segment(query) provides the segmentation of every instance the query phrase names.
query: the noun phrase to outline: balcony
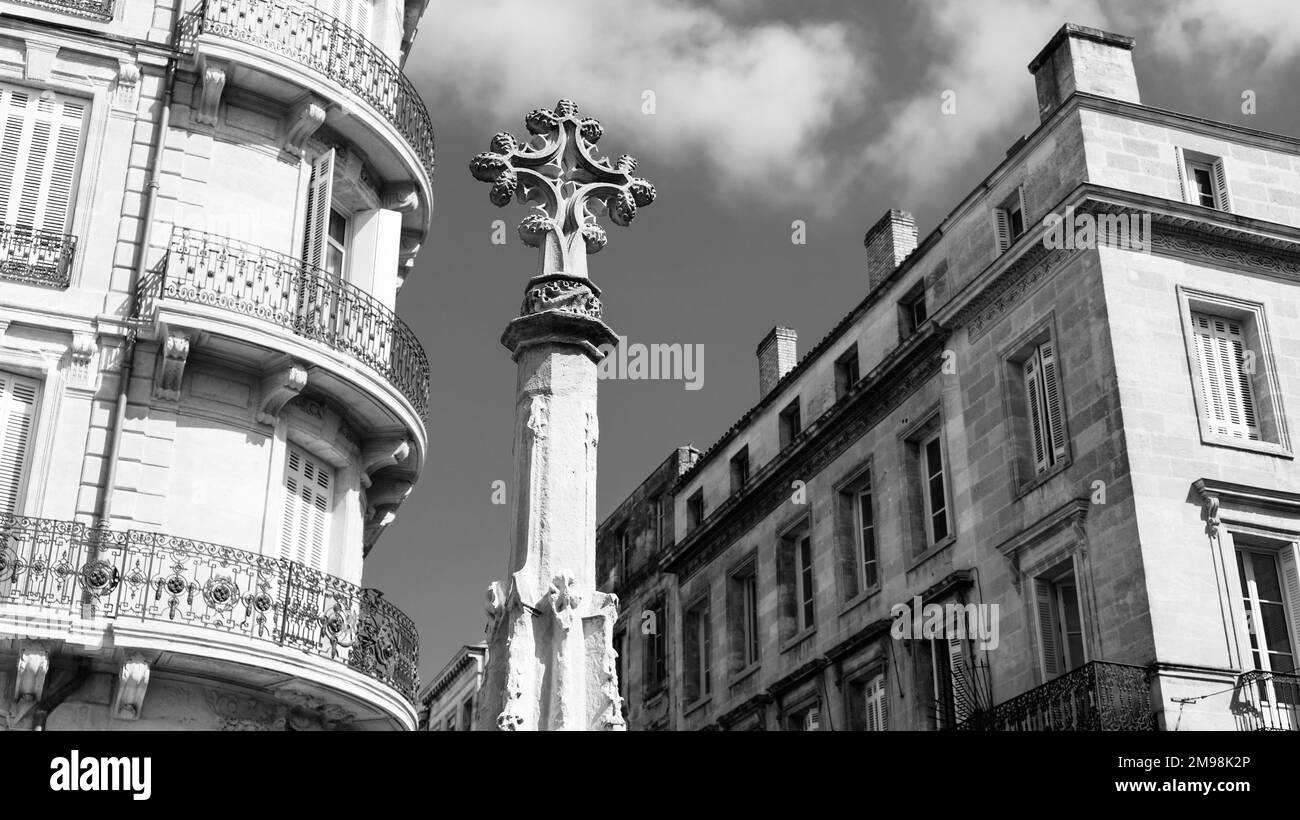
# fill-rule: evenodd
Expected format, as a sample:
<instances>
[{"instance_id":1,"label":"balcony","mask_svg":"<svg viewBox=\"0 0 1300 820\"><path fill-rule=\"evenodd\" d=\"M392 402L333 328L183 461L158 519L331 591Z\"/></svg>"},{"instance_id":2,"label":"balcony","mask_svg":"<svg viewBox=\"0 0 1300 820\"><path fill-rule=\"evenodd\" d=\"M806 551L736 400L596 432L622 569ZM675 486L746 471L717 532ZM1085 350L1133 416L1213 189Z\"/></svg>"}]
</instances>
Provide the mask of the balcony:
<instances>
[{"instance_id":1,"label":"balcony","mask_svg":"<svg viewBox=\"0 0 1300 820\"><path fill-rule=\"evenodd\" d=\"M76 247L76 237L39 230L19 225L0 225L0 278L56 288L67 288L70 282L70 273Z\"/></svg>"},{"instance_id":2,"label":"balcony","mask_svg":"<svg viewBox=\"0 0 1300 820\"><path fill-rule=\"evenodd\" d=\"M1094 661L1049 681L985 712L979 712L958 726L958 730L989 731L1117 731L1152 730L1156 729L1146 670L1138 666Z\"/></svg>"},{"instance_id":3,"label":"balcony","mask_svg":"<svg viewBox=\"0 0 1300 820\"><path fill-rule=\"evenodd\" d=\"M411 329L387 307L361 289L297 259L264 248L200 232L176 228L173 232L167 255L154 274L142 282L144 308L171 300L210 307L268 324L361 363L387 380L409 403L421 422L428 420L429 368L426 352Z\"/></svg>"},{"instance_id":4,"label":"balcony","mask_svg":"<svg viewBox=\"0 0 1300 820\"><path fill-rule=\"evenodd\" d=\"M0 605L12 613L24 609L23 629L32 630L37 622L57 623L62 615L71 626L111 625L118 644L130 644L131 623L162 624L165 632L187 629L201 630L198 645L232 647L272 644L291 660L305 656L329 668L350 670L393 690L413 707L417 692L418 635L412 620L372 589L364 589L301 564L218 545L149 532L89 527L79 522L0 515Z\"/></svg>"},{"instance_id":5,"label":"balcony","mask_svg":"<svg viewBox=\"0 0 1300 820\"><path fill-rule=\"evenodd\" d=\"M109 20L113 18L114 0L14 0L22 4L97 20Z\"/></svg>"},{"instance_id":6,"label":"balcony","mask_svg":"<svg viewBox=\"0 0 1300 820\"><path fill-rule=\"evenodd\" d=\"M434 165L434 138L431 118L419 94L394 61L370 40L340 21L295 0L207 0L191 21L193 37L197 40L206 35L251 46L287 58L363 100L402 136L430 180ZM238 60L238 55L221 54Z\"/></svg>"},{"instance_id":7,"label":"balcony","mask_svg":"<svg viewBox=\"0 0 1300 820\"><path fill-rule=\"evenodd\" d=\"M1231 708L1239 729L1249 731L1300 731L1300 674L1255 670L1241 674L1235 691Z\"/></svg>"}]
</instances>

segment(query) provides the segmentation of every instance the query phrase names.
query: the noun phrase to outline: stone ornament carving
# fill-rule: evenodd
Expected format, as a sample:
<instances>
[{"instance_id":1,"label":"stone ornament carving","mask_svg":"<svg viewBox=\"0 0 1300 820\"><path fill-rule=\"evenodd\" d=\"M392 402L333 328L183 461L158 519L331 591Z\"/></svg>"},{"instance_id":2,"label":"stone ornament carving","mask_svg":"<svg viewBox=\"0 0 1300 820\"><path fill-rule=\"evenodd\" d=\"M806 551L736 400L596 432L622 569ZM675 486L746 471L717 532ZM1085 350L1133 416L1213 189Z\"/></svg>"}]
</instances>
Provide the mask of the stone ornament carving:
<instances>
[{"instance_id":1,"label":"stone ornament carving","mask_svg":"<svg viewBox=\"0 0 1300 820\"><path fill-rule=\"evenodd\" d=\"M180 397L184 369L190 352L192 338L186 332L174 331L168 333L159 351L157 368L153 393L154 397L162 400L176 402Z\"/></svg>"},{"instance_id":2,"label":"stone ornament carving","mask_svg":"<svg viewBox=\"0 0 1300 820\"><path fill-rule=\"evenodd\" d=\"M586 254L599 252L608 240L596 217L605 212L616 225L627 226L640 208L650 205L657 196L653 184L633 174L637 161L627 154L613 161L600 155L596 145L604 132L598 120L579 117L577 106L571 100L560 100L554 109L536 109L526 116L525 125L532 138L521 144L511 133L497 133L490 142L490 150L474 157L469 166L474 178L491 185L490 200L500 208L514 200L532 205L532 212L519 223L519 237L528 246L543 249L543 274L566 273L578 278L586 278Z\"/></svg>"},{"instance_id":3,"label":"stone ornament carving","mask_svg":"<svg viewBox=\"0 0 1300 820\"><path fill-rule=\"evenodd\" d=\"M273 427L284 406L292 399L299 395L308 383L308 372L304 363L292 362L286 366L266 375L261 381L261 403L257 416L257 422Z\"/></svg>"},{"instance_id":4,"label":"stone ornament carving","mask_svg":"<svg viewBox=\"0 0 1300 820\"><path fill-rule=\"evenodd\" d=\"M362 450L360 462L361 468L361 482L363 487L368 488L372 486L374 474L384 468L394 466L406 460L410 453L411 442L403 437L367 441Z\"/></svg>"},{"instance_id":5,"label":"stone ornament carving","mask_svg":"<svg viewBox=\"0 0 1300 820\"><path fill-rule=\"evenodd\" d=\"M217 122L220 102L228 74L228 66L225 62L208 58L204 55L199 55L199 69L200 83L194 99L193 119L196 123L215 126Z\"/></svg>"},{"instance_id":6,"label":"stone ornament carving","mask_svg":"<svg viewBox=\"0 0 1300 820\"><path fill-rule=\"evenodd\" d=\"M17 671L13 698L15 708L22 704L35 703L42 697L49 668L49 651L43 644L25 643L20 648L17 660Z\"/></svg>"},{"instance_id":7,"label":"stone ornament carving","mask_svg":"<svg viewBox=\"0 0 1300 820\"><path fill-rule=\"evenodd\" d=\"M327 111L325 102L309 95L301 99L287 112L283 122L285 136L283 148L287 153L301 158L304 154L306 143L316 132L325 121Z\"/></svg>"},{"instance_id":8,"label":"stone ornament carving","mask_svg":"<svg viewBox=\"0 0 1300 820\"><path fill-rule=\"evenodd\" d=\"M69 350L69 377L76 384L89 387L93 381L90 372L91 362L97 350L97 337L95 333L79 332L74 332Z\"/></svg>"},{"instance_id":9,"label":"stone ornament carving","mask_svg":"<svg viewBox=\"0 0 1300 820\"><path fill-rule=\"evenodd\" d=\"M128 60L120 60L114 91L113 105L116 109L127 112L134 111L137 105L139 97L140 81L142 75L139 64Z\"/></svg>"},{"instance_id":10,"label":"stone ornament carving","mask_svg":"<svg viewBox=\"0 0 1300 820\"><path fill-rule=\"evenodd\" d=\"M417 186L413 183L394 183L388 185L383 189L381 197L381 205L384 209L404 213L416 211L419 206L419 195Z\"/></svg>"},{"instance_id":11,"label":"stone ornament carving","mask_svg":"<svg viewBox=\"0 0 1300 820\"><path fill-rule=\"evenodd\" d=\"M534 280L526 292L519 315L524 316L553 310L599 320L602 316L602 307L595 288L588 280L557 276L551 276Z\"/></svg>"},{"instance_id":12,"label":"stone ornament carving","mask_svg":"<svg viewBox=\"0 0 1300 820\"><path fill-rule=\"evenodd\" d=\"M534 440L538 441L543 440L547 437L547 430L549 423L549 408L547 400L544 396L534 395L531 399L527 424L528 428L532 431Z\"/></svg>"},{"instance_id":13,"label":"stone ornament carving","mask_svg":"<svg viewBox=\"0 0 1300 820\"><path fill-rule=\"evenodd\" d=\"M150 668L148 660L142 656L134 655L124 661L119 672L116 692L114 698L112 711L113 717L122 720L135 720L140 717L150 678Z\"/></svg>"}]
</instances>

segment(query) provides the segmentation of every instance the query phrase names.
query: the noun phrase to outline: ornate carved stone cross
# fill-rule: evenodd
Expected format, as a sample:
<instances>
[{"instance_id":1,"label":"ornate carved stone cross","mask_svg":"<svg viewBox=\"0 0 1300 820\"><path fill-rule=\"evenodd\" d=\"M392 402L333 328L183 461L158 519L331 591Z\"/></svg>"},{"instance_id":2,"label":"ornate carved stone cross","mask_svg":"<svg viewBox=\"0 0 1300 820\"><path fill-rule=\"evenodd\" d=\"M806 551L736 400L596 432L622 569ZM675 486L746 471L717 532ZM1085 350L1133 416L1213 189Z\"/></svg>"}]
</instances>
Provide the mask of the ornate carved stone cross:
<instances>
[{"instance_id":1,"label":"ornate carved stone cross","mask_svg":"<svg viewBox=\"0 0 1300 820\"><path fill-rule=\"evenodd\" d=\"M612 162L595 148L604 131L596 119L579 117L575 103L562 99L553 110L537 109L524 119L531 137L525 145L506 132L492 137L491 151L477 155L469 165L474 177L491 184L490 201L503 208L514 198L533 207L518 227L524 244L540 249L540 272L529 280L520 314L501 337L518 366L513 479L510 498L512 522L508 581L492 583L488 591L488 660L479 708L479 727L509 730L623 729L612 637L617 598L595 590L597 370L603 344L616 345L617 335L603 322L599 291L587 276L587 255L603 249L608 237L597 219L603 215L623 227L656 198L652 184L632 175L636 161L625 155Z\"/></svg>"}]
</instances>

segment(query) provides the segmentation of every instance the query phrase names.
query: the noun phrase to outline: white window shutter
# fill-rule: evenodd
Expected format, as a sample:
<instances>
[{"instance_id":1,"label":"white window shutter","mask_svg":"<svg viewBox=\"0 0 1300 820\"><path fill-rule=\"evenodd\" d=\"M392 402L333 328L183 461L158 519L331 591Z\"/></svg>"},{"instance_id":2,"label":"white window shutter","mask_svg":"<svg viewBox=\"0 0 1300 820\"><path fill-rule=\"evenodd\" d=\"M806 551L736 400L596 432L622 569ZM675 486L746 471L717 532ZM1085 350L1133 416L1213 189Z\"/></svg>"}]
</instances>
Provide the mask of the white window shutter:
<instances>
[{"instance_id":1,"label":"white window shutter","mask_svg":"<svg viewBox=\"0 0 1300 820\"><path fill-rule=\"evenodd\" d=\"M1219 157L1213 164L1213 179L1215 187L1216 203L1219 210L1228 212L1232 210L1224 159Z\"/></svg>"},{"instance_id":2,"label":"white window shutter","mask_svg":"<svg viewBox=\"0 0 1300 820\"><path fill-rule=\"evenodd\" d=\"M876 675L865 688L865 706L864 710L866 731L888 731L888 724L886 690L883 675Z\"/></svg>"},{"instance_id":3,"label":"white window shutter","mask_svg":"<svg viewBox=\"0 0 1300 820\"><path fill-rule=\"evenodd\" d=\"M1175 146L1174 148L1177 176L1180 188L1181 199L1185 202L1192 202L1190 182L1187 175L1187 167L1184 153L1181 147Z\"/></svg>"},{"instance_id":4,"label":"white window shutter","mask_svg":"<svg viewBox=\"0 0 1300 820\"><path fill-rule=\"evenodd\" d=\"M1026 394L1026 409L1029 425L1031 444L1031 451L1034 461L1036 473L1044 472L1048 467L1048 453L1047 449L1048 433L1045 422L1045 414L1041 405L1041 375L1038 355L1036 351L1024 361L1024 382Z\"/></svg>"},{"instance_id":5,"label":"white window shutter","mask_svg":"<svg viewBox=\"0 0 1300 820\"><path fill-rule=\"evenodd\" d=\"M948 639L949 663L955 722L959 724L967 720L974 711L974 696L970 671L967 662L965 640L953 637Z\"/></svg>"},{"instance_id":6,"label":"white window shutter","mask_svg":"<svg viewBox=\"0 0 1300 820\"><path fill-rule=\"evenodd\" d=\"M805 731L820 731L820 710L818 706L813 706L807 711L805 721Z\"/></svg>"},{"instance_id":7,"label":"white window shutter","mask_svg":"<svg viewBox=\"0 0 1300 820\"><path fill-rule=\"evenodd\" d=\"M1192 319L1201 378L1202 396L1206 417L1214 434L1228 437L1258 440L1260 436L1250 373L1245 372L1245 345L1244 326L1240 320L1193 312Z\"/></svg>"},{"instance_id":8,"label":"white window shutter","mask_svg":"<svg viewBox=\"0 0 1300 820\"><path fill-rule=\"evenodd\" d=\"M1290 619L1293 646L1300 645L1300 542L1294 542L1279 551L1280 577L1287 613Z\"/></svg>"},{"instance_id":9,"label":"white window shutter","mask_svg":"<svg viewBox=\"0 0 1300 820\"><path fill-rule=\"evenodd\" d=\"M1023 230L1027 232L1029 228L1029 216L1025 201L1024 186L1022 185L1017 187L1017 194L1020 211Z\"/></svg>"},{"instance_id":10,"label":"white window shutter","mask_svg":"<svg viewBox=\"0 0 1300 820\"><path fill-rule=\"evenodd\" d=\"M325 262L330 212L332 201L333 168L336 150L330 149L312 162L307 198L303 256L304 262L317 268L322 268Z\"/></svg>"},{"instance_id":11,"label":"white window shutter","mask_svg":"<svg viewBox=\"0 0 1300 820\"><path fill-rule=\"evenodd\" d=\"M999 253L1005 252L1010 246L1010 229L1008 215L1004 209L995 207L994 212L996 241Z\"/></svg>"},{"instance_id":12,"label":"white window shutter","mask_svg":"<svg viewBox=\"0 0 1300 820\"><path fill-rule=\"evenodd\" d=\"M0 85L0 111L3 117L3 132L0 136L0 222L63 234L68 232L87 109L83 103L57 96L38 96L28 90Z\"/></svg>"},{"instance_id":13,"label":"white window shutter","mask_svg":"<svg viewBox=\"0 0 1300 820\"><path fill-rule=\"evenodd\" d=\"M0 514L20 514L30 453L30 443L34 424L39 382L13 374L0 372Z\"/></svg>"},{"instance_id":14,"label":"white window shutter","mask_svg":"<svg viewBox=\"0 0 1300 820\"><path fill-rule=\"evenodd\" d=\"M1060 651L1058 643L1055 610L1053 603L1052 586L1050 582L1043 579L1035 579L1035 591L1039 638L1040 658L1045 677L1049 680L1061 674Z\"/></svg>"},{"instance_id":15,"label":"white window shutter","mask_svg":"<svg viewBox=\"0 0 1300 820\"><path fill-rule=\"evenodd\" d=\"M285 501L282 520L281 556L319 570L323 570L332 506L332 468L297 447L290 445L286 463L285 486Z\"/></svg>"},{"instance_id":16,"label":"white window shutter","mask_svg":"<svg viewBox=\"0 0 1300 820\"><path fill-rule=\"evenodd\" d=\"M1067 443L1064 422L1064 413L1058 363L1053 342L1049 341L1043 343L1038 350L1041 361L1041 374L1045 399L1044 406L1044 413L1053 463L1065 458Z\"/></svg>"}]
</instances>

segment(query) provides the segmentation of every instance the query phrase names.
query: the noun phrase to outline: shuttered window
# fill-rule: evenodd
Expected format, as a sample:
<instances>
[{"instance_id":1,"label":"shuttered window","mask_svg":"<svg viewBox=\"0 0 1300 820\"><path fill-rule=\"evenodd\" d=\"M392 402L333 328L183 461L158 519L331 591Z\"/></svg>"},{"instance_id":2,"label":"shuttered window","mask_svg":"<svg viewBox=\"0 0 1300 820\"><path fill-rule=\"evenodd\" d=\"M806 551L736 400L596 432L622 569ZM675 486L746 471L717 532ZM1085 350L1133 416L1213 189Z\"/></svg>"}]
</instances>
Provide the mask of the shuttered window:
<instances>
[{"instance_id":1,"label":"shuttered window","mask_svg":"<svg viewBox=\"0 0 1300 820\"><path fill-rule=\"evenodd\" d=\"M1023 186L1019 186L1013 198L1002 206L994 209L995 229L996 242L999 253L1005 252L1018 237L1025 233L1027 226L1027 212L1025 203Z\"/></svg>"},{"instance_id":2,"label":"shuttered window","mask_svg":"<svg viewBox=\"0 0 1300 820\"><path fill-rule=\"evenodd\" d=\"M282 525L281 556L316 569L324 570L324 560L332 509L333 469L296 446L290 445L286 464L285 483L285 499Z\"/></svg>"},{"instance_id":3,"label":"shuttered window","mask_svg":"<svg viewBox=\"0 0 1300 820\"><path fill-rule=\"evenodd\" d=\"M888 717L887 690L885 686L885 678L883 674L878 674L871 678L862 688L862 707L863 723L862 728L867 731L888 731Z\"/></svg>"},{"instance_id":4,"label":"shuttered window","mask_svg":"<svg viewBox=\"0 0 1300 820\"><path fill-rule=\"evenodd\" d=\"M368 39L373 39L373 32L374 0L316 0L315 5L318 10L333 17L364 36Z\"/></svg>"},{"instance_id":5,"label":"shuttered window","mask_svg":"<svg viewBox=\"0 0 1300 820\"><path fill-rule=\"evenodd\" d=\"M329 247L333 173L335 151L331 149L312 161L306 206L306 221L304 233L303 259L308 264L318 268L325 268Z\"/></svg>"},{"instance_id":6,"label":"shuttered window","mask_svg":"<svg viewBox=\"0 0 1300 820\"><path fill-rule=\"evenodd\" d=\"M807 629L815 626L815 607L814 578L811 539L809 535L804 535L799 538L796 551L797 613L799 630Z\"/></svg>"},{"instance_id":7,"label":"shuttered window","mask_svg":"<svg viewBox=\"0 0 1300 820\"><path fill-rule=\"evenodd\" d=\"M1035 579L1035 605L1038 624L1040 659L1045 678L1049 680L1082 665L1086 660L1084 646L1083 621L1077 586L1072 572L1054 580L1043 578Z\"/></svg>"},{"instance_id":8,"label":"shuttered window","mask_svg":"<svg viewBox=\"0 0 1300 820\"><path fill-rule=\"evenodd\" d=\"M30 460L31 440L34 424L39 383L31 379L0 371L0 514L21 514L28 465Z\"/></svg>"},{"instance_id":9,"label":"shuttered window","mask_svg":"<svg viewBox=\"0 0 1300 820\"><path fill-rule=\"evenodd\" d=\"M1225 160L1221 157L1213 157L1192 152L1186 152L1180 147L1175 147L1176 166L1180 185L1180 191L1183 201L1227 212L1233 211L1228 182Z\"/></svg>"},{"instance_id":10,"label":"shuttered window","mask_svg":"<svg viewBox=\"0 0 1300 820\"><path fill-rule=\"evenodd\" d=\"M77 177L87 111L84 103L53 93L0 84L0 223L62 234L69 233L75 185Z\"/></svg>"},{"instance_id":11,"label":"shuttered window","mask_svg":"<svg viewBox=\"0 0 1300 820\"><path fill-rule=\"evenodd\" d=\"M1251 376L1245 365L1246 351L1245 323L1238 319L1193 312L1192 319L1203 412L1213 434L1231 438L1257 440L1261 437Z\"/></svg>"},{"instance_id":12,"label":"shuttered window","mask_svg":"<svg viewBox=\"0 0 1300 820\"><path fill-rule=\"evenodd\" d=\"M1053 342L1048 341L1038 346L1023 363L1023 371L1031 449L1036 473L1043 473L1065 458L1067 448L1058 364Z\"/></svg>"}]
</instances>

